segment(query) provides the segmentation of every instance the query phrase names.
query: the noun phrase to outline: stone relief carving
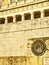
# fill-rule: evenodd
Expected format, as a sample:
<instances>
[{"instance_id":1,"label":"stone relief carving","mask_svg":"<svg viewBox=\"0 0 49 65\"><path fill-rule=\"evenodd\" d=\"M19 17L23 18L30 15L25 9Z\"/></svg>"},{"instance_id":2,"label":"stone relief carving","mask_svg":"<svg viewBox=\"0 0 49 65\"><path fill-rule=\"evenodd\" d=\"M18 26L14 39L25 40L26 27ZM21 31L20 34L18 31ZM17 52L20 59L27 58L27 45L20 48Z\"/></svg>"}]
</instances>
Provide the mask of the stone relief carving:
<instances>
[{"instance_id":1,"label":"stone relief carving","mask_svg":"<svg viewBox=\"0 0 49 65\"><path fill-rule=\"evenodd\" d=\"M18 57L1 57L0 60L0 65L25 65L25 64L27 60L26 61L27 57L23 56L25 57L21 56L21 57L16 56Z\"/></svg>"},{"instance_id":2,"label":"stone relief carving","mask_svg":"<svg viewBox=\"0 0 49 65\"><path fill-rule=\"evenodd\" d=\"M31 49L34 55L38 56L42 56L46 51L47 47L46 49L46 45L44 41L42 40L35 40L31 46Z\"/></svg>"}]
</instances>

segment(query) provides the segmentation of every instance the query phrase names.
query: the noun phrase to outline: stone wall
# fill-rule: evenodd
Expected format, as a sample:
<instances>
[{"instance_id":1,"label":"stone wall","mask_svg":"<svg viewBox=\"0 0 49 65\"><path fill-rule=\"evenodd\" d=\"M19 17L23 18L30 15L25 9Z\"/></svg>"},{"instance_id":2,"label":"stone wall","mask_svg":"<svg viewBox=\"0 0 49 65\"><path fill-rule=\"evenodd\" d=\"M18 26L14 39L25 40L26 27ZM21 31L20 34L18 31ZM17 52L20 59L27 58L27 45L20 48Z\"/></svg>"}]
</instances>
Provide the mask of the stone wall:
<instances>
[{"instance_id":1,"label":"stone wall","mask_svg":"<svg viewBox=\"0 0 49 65\"><path fill-rule=\"evenodd\" d=\"M24 13L28 13L28 12L33 14L34 11L39 11L42 12L42 14L44 13L42 11L44 11L45 9L49 9L49 2L42 2L40 3L38 2L38 3L33 3L31 2L32 0L29 0L29 1L27 0L28 3L25 4L24 5L21 5L22 4L22 1L21 4L20 3L18 3L18 6L16 6L16 4L10 5L8 8L7 5L6 6L2 7L2 9L0 10L0 18L4 17L6 21L6 23L5 24L0 24L0 65L49 65L49 62L48 61L49 61L49 17L43 17L43 15L41 15L43 18L39 18L39 19L31 19L31 20L26 20L27 21L23 20L23 21L19 21L17 22L15 21L13 23L7 23L7 18L8 16L13 16L13 19L15 15L20 14L24 16ZM46 43L47 48L45 54L41 56L36 56L32 53L32 51L31 51L31 46L32 44L36 39L41 39L44 40L45 43ZM31 3L28 5L29 2ZM22 6L19 6L19 4ZM4 2L7 1L5 0ZM13 5L15 5L13 6ZM13 7L15 7L13 8ZM24 2L23 2L24 3ZM16 7L15 6L16 6ZM47 59L48 58L48 59ZM48 62L48 63L47 63Z\"/></svg>"}]
</instances>

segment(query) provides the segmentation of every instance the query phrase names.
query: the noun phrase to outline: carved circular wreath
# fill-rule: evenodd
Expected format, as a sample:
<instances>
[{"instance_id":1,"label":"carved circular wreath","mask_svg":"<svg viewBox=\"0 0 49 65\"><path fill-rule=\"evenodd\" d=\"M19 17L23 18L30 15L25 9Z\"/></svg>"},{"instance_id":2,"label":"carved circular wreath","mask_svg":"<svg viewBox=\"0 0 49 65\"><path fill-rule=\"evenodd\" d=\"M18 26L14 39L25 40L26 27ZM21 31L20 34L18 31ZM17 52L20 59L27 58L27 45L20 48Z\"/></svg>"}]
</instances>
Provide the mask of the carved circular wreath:
<instances>
[{"instance_id":1,"label":"carved circular wreath","mask_svg":"<svg viewBox=\"0 0 49 65\"><path fill-rule=\"evenodd\" d=\"M42 56L46 51L46 45L44 41L42 40L36 40L36 42L35 40L31 46L31 49L34 55L38 56Z\"/></svg>"}]
</instances>

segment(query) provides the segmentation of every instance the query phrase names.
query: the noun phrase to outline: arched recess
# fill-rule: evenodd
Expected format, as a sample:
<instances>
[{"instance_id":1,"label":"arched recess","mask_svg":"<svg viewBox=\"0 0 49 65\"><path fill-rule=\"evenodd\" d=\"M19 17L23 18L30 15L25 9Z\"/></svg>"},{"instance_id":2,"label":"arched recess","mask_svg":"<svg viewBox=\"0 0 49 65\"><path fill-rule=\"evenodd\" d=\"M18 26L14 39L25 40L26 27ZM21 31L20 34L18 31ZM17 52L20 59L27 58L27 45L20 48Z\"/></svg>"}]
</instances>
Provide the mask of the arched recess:
<instances>
[{"instance_id":1,"label":"arched recess","mask_svg":"<svg viewBox=\"0 0 49 65\"><path fill-rule=\"evenodd\" d=\"M34 14L34 18L40 18L41 16L41 12L39 11L35 11Z\"/></svg>"},{"instance_id":2,"label":"arched recess","mask_svg":"<svg viewBox=\"0 0 49 65\"><path fill-rule=\"evenodd\" d=\"M44 16L47 17L49 16L49 9L45 9L47 10L44 10Z\"/></svg>"},{"instance_id":3,"label":"arched recess","mask_svg":"<svg viewBox=\"0 0 49 65\"><path fill-rule=\"evenodd\" d=\"M5 22L5 18L0 18L0 24L4 24Z\"/></svg>"},{"instance_id":4,"label":"arched recess","mask_svg":"<svg viewBox=\"0 0 49 65\"><path fill-rule=\"evenodd\" d=\"M23 16L19 15L14 16L16 17L16 22L19 21L23 20L22 19L22 17Z\"/></svg>"},{"instance_id":5,"label":"arched recess","mask_svg":"<svg viewBox=\"0 0 49 65\"><path fill-rule=\"evenodd\" d=\"M9 23L13 22L13 18L14 17L11 16L7 17L8 24Z\"/></svg>"},{"instance_id":6,"label":"arched recess","mask_svg":"<svg viewBox=\"0 0 49 65\"><path fill-rule=\"evenodd\" d=\"M30 20L31 18L31 14L29 13L25 13L24 16L24 20Z\"/></svg>"}]
</instances>

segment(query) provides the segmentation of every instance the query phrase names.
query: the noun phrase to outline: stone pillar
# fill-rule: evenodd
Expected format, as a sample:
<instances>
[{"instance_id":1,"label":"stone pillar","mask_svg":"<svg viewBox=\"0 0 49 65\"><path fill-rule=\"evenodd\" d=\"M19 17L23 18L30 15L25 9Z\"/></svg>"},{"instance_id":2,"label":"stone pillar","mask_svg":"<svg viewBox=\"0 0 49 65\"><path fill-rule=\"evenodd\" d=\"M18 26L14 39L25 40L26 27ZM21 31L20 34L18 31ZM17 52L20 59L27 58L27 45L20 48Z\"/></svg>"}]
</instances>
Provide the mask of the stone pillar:
<instances>
[{"instance_id":1,"label":"stone pillar","mask_svg":"<svg viewBox=\"0 0 49 65\"><path fill-rule=\"evenodd\" d=\"M34 19L34 15L32 11L31 14L31 20Z\"/></svg>"},{"instance_id":2,"label":"stone pillar","mask_svg":"<svg viewBox=\"0 0 49 65\"><path fill-rule=\"evenodd\" d=\"M10 5L10 0L8 0L8 4Z\"/></svg>"},{"instance_id":3,"label":"stone pillar","mask_svg":"<svg viewBox=\"0 0 49 65\"><path fill-rule=\"evenodd\" d=\"M41 18L45 17L44 16L44 12L45 11L41 10Z\"/></svg>"},{"instance_id":4,"label":"stone pillar","mask_svg":"<svg viewBox=\"0 0 49 65\"><path fill-rule=\"evenodd\" d=\"M14 0L16 1L16 6L18 1L18 0Z\"/></svg>"},{"instance_id":5,"label":"stone pillar","mask_svg":"<svg viewBox=\"0 0 49 65\"><path fill-rule=\"evenodd\" d=\"M24 14L20 14L22 15L22 21L24 21Z\"/></svg>"},{"instance_id":6,"label":"stone pillar","mask_svg":"<svg viewBox=\"0 0 49 65\"><path fill-rule=\"evenodd\" d=\"M14 14L13 19L14 24L16 22L16 18Z\"/></svg>"}]
</instances>

